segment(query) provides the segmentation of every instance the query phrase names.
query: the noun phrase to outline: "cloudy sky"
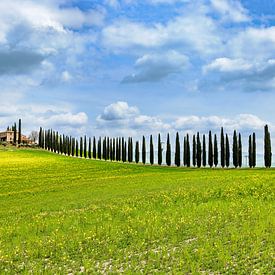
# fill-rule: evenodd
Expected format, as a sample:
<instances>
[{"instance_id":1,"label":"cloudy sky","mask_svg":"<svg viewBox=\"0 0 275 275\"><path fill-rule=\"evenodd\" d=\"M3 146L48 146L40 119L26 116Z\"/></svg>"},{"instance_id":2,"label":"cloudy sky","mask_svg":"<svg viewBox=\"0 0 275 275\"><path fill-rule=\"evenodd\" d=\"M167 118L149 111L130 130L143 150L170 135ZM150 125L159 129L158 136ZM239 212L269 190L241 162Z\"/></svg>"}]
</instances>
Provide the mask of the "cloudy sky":
<instances>
[{"instance_id":1,"label":"cloudy sky","mask_svg":"<svg viewBox=\"0 0 275 275\"><path fill-rule=\"evenodd\" d=\"M35 129L40 126L53 128L65 133L96 135L132 135L137 137L149 133L158 133L196 131L205 132L209 130L217 131L223 125L230 134L235 129L245 133L256 131L260 136L264 124L268 123L274 131L275 119L275 0L82 0L0 0L0 129L22 117L25 133Z\"/></svg>"}]
</instances>

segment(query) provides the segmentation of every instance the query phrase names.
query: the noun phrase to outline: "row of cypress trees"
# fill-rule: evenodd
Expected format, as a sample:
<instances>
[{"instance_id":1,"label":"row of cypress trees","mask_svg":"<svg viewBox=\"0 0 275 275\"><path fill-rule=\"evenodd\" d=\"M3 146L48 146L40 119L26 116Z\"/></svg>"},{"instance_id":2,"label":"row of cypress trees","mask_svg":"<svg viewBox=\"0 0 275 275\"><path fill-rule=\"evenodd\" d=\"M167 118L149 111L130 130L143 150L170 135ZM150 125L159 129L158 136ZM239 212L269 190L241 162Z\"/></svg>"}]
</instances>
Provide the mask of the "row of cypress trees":
<instances>
[{"instance_id":1,"label":"row of cypress trees","mask_svg":"<svg viewBox=\"0 0 275 275\"><path fill-rule=\"evenodd\" d=\"M90 139L85 136L80 138L80 141L70 136L61 135L57 132L50 130L44 130L40 127L39 136L39 147L58 153L79 157L109 160L114 161L133 162L140 163L140 155L142 164L147 164L146 144L146 140L145 136L142 137L141 154L140 154L140 146L139 141L136 141L134 150L133 140L130 136L127 141L124 137L115 138L102 137ZM220 139L220 147L219 149L217 135L209 131L208 135L202 135L202 142L200 133L192 136L192 145L190 145L190 137L188 133L183 140L183 166L190 167L217 167L219 163L222 168L230 166L231 152L228 134L225 134L223 128L221 128ZM234 131L232 149L232 159L234 168L242 167L243 163L242 148L242 139L241 134ZM265 167L271 167L272 158L270 133L267 126L265 126L264 151L265 149ZM256 136L254 132L249 138L249 148L248 153L249 167L252 168L256 166ZM176 133L174 161L176 166L181 166L181 146L179 133ZM172 156L171 149L170 136L168 133L166 141L166 147L165 162L167 166L172 166ZM163 165L163 151L161 137L159 133L158 137L157 156L157 161L158 165ZM154 147L153 136L150 135L149 153L150 153L149 161L152 166L155 163L154 156ZM132 156L135 151L135 158ZM192 156L191 153L191 146L192 148Z\"/></svg>"}]
</instances>

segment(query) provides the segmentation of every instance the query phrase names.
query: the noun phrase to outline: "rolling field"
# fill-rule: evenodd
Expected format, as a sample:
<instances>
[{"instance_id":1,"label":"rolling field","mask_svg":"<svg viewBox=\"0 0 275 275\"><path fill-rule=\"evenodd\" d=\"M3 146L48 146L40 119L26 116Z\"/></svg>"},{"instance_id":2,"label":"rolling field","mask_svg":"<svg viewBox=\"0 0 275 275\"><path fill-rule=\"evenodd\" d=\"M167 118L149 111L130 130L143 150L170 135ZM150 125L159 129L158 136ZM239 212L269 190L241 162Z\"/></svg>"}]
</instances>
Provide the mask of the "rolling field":
<instances>
[{"instance_id":1,"label":"rolling field","mask_svg":"<svg viewBox=\"0 0 275 275\"><path fill-rule=\"evenodd\" d=\"M22 149L0 149L0 273L52 273L63 274L84 272L91 273L174 273L216 274L220 273L237 274L274 274L274 196L275 170L256 169L248 170L197 169L156 167L80 159L62 156L43 151Z\"/></svg>"}]
</instances>

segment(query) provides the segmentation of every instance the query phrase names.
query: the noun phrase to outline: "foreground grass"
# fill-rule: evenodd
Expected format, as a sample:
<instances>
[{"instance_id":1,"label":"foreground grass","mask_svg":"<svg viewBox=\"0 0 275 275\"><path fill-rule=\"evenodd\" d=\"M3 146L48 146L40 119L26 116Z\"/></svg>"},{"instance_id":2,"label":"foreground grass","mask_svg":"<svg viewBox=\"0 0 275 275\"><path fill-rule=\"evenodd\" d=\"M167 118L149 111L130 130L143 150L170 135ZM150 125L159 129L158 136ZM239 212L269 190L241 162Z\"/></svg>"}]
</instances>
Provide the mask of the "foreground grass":
<instances>
[{"instance_id":1,"label":"foreground grass","mask_svg":"<svg viewBox=\"0 0 275 275\"><path fill-rule=\"evenodd\" d=\"M76 273L80 272L99 273L118 272L143 273L208 273L269 274L274 273L274 192L275 170L256 169L252 170L193 169L154 167L70 158L36 150L0 150L0 273L39 273Z\"/></svg>"}]
</instances>

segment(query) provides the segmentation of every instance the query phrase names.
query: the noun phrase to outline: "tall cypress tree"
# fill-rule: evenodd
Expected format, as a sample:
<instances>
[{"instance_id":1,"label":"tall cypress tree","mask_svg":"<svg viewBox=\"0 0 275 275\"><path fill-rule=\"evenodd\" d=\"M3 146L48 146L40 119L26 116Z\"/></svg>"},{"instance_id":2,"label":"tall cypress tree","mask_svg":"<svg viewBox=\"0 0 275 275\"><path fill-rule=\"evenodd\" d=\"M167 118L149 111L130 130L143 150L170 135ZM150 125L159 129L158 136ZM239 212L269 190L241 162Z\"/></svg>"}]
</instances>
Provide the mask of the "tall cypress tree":
<instances>
[{"instance_id":1,"label":"tall cypress tree","mask_svg":"<svg viewBox=\"0 0 275 275\"><path fill-rule=\"evenodd\" d=\"M22 140L21 139L22 134L22 130L21 126L22 128L21 123L21 119L19 119L19 123L18 136L18 144L21 144Z\"/></svg>"},{"instance_id":2,"label":"tall cypress tree","mask_svg":"<svg viewBox=\"0 0 275 275\"><path fill-rule=\"evenodd\" d=\"M215 133L214 138L214 164L216 168L218 164L218 147L217 136Z\"/></svg>"},{"instance_id":3,"label":"tall cypress tree","mask_svg":"<svg viewBox=\"0 0 275 275\"><path fill-rule=\"evenodd\" d=\"M138 163L139 163L139 141L136 141L135 154L135 162Z\"/></svg>"},{"instance_id":4,"label":"tall cypress tree","mask_svg":"<svg viewBox=\"0 0 275 275\"><path fill-rule=\"evenodd\" d=\"M187 151L187 146L186 137L184 137L183 146L183 165L186 166L187 164L187 159L186 155Z\"/></svg>"},{"instance_id":5,"label":"tall cypress tree","mask_svg":"<svg viewBox=\"0 0 275 275\"><path fill-rule=\"evenodd\" d=\"M187 167L190 167L191 163L191 159L190 146L189 136L187 133L186 140L186 148L187 146L186 151L186 163Z\"/></svg>"},{"instance_id":6,"label":"tall cypress tree","mask_svg":"<svg viewBox=\"0 0 275 275\"><path fill-rule=\"evenodd\" d=\"M272 159L271 144L271 140L270 133L268 127L268 125L265 125L264 132L264 158L265 166L266 168L270 168L272 163Z\"/></svg>"},{"instance_id":7,"label":"tall cypress tree","mask_svg":"<svg viewBox=\"0 0 275 275\"><path fill-rule=\"evenodd\" d=\"M235 129L233 136L233 164L236 169L238 166L238 143L236 130Z\"/></svg>"},{"instance_id":8,"label":"tall cypress tree","mask_svg":"<svg viewBox=\"0 0 275 275\"><path fill-rule=\"evenodd\" d=\"M252 168L253 166L253 151L252 138L250 134L249 136L249 146L248 153L249 157L248 155L249 163L249 167Z\"/></svg>"},{"instance_id":9,"label":"tall cypress tree","mask_svg":"<svg viewBox=\"0 0 275 275\"><path fill-rule=\"evenodd\" d=\"M146 162L146 143L145 138L143 135L142 144L142 161L144 165Z\"/></svg>"},{"instance_id":10,"label":"tall cypress tree","mask_svg":"<svg viewBox=\"0 0 275 275\"><path fill-rule=\"evenodd\" d=\"M206 167L207 162L206 153L206 138L204 134L203 137L203 146L202 161L203 167Z\"/></svg>"},{"instance_id":11,"label":"tall cypress tree","mask_svg":"<svg viewBox=\"0 0 275 275\"><path fill-rule=\"evenodd\" d=\"M79 150L78 141L76 138L76 156L77 158L79 154Z\"/></svg>"},{"instance_id":12,"label":"tall cypress tree","mask_svg":"<svg viewBox=\"0 0 275 275\"><path fill-rule=\"evenodd\" d=\"M124 137L122 137L121 142L121 146L122 146L121 150L122 154L121 152L122 156L121 154L122 157L121 158L123 162L125 161L124 158L124 153L125 155L124 148Z\"/></svg>"},{"instance_id":13,"label":"tall cypress tree","mask_svg":"<svg viewBox=\"0 0 275 275\"><path fill-rule=\"evenodd\" d=\"M241 135L239 132L238 145L238 161L239 163L238 162L240 169L242 166L242 140Z\"/></svg>"},{"instance_id":14,"label":"tall cypress tree","mask_svg":"<svg viewBox=\"0 0 275 275\"><path fill-rule=\"evenodd\" d=\"M75 154L75 140L76 139L72 138L72 156L76 155Z\"/></svg>"},{"instance_id":15,"label":"tall cypress tree","mask_svg":"<svg viewBox=\"0 0 275 275\"><path fill-rule=\"evenodd\" d=\"M212 137L212 133L213 132L209 131L209 136L208 151L208 163L211 168L213 167L213 148Z\"/></svg>"},{"instance_id":16,"label":"tall cypress tree","mask_svg":"<svg viewBox=\"0 0 275 275\"><path fill-rule=\"evenodd\" d=\"M154 163L154 151L153 138L151 134L150 137L150 164L153 165Z\"/></svg>"},{"instance_id":17,"label":"tall cypress tree","mask_svg":"<svg viewBox=\"0 0 275 275\"><path fill-rule=\"evenodd\" d=\"M192 158L192 162L194 167L196 167L197 161L197 155L196 148L197 150L196 142L196 138L194 134L193 137L193 143Z\"/></svg>"},{"instance_id":18,"label":"tall cypress tree","mask_svg":"<svg viewBox=\"0 0 275 275\"><path fill-rule=\"evenodd\" d=\"M175 150L175 164L178 168L180 165L180 144L179 135L177 131L176 135Z\"/></svg>"},{"instance_id":19,"label":"tall cypress tree","mask_svg":"<svg viewBox=\"0 0 275 275\"><path fill-rule=\"evenodd\" d=\"M167 136L167 140L166 151L166 164L169 166L171 166L171 152L170 137L168 132Z\"/></svg>"},{"instance_id":20,"label":"tall cypress tree","mask_svg":"<svg viewBox=\"0 0 275 275\"><path fill-rule=\"evenodd\" d=\"M225 166L225 146L224 131L222 126L221 131L221 136L220 145L221 153L220 151L221 163L221 167L224 168Z\"/></svg>"},{"instance_id":21,"label":"tall cypress tree","mask_svg":"<svg viewBox=\"0 0 275 275\"><path fill-rule=\"evenodd\" d=\"M102 150L101 145L102 147L101 137L99 137L98 142L98 147L97 145L98 150L97 148L98 153L97 151L98 159L100 159L101 161L102 155Z\"/></svg>"},{"instance_id":22,"label":"tall cypress tree","mask_svg":"<svg viewBox=\"0 0 275 275\"><path fill-rule=\"evenodd\" d=\"M80 137L80 156L82 159L83 155L83 139L84 138Z\"/></svg>"},{"instance_id":23,"label":"tall cypress tree","mask_svg":"<svg viewBox=\"0 0 275 275\"><path fill-rule=\"evenodd\" d=\"M252 139L253 153L252 152L253 157L252 155L253 162L252 164L255 169L256 165L256 135L257 134L253 133Z\"/></svg>"},{"instance_id":24,"label":"tall cypress tree","mask_svg":"<svg viewBox=\"0 0 275 275\"><path fill-rule=\"evenodd\" d=\"M202 151L201 146L200 135L198 131L197 136L197 157L196 155L197 163L197 167L199 167L200 169L202 162Z\"/></svg>"},{"instance_id":25,"label":"tall cypress tree","mask_svg":"<svg viewBox=\"0 0 275 275\"><path fill-rule=\"evenodd\" d=\"M103 140L102 156L103 159L106 160L106 137L104 137Z\"/></svg>"},{"instance_id":26,"label":"tall cypress tree","mask_svg":"<svg viewBox=\"0 0 275 275\"><path fill-rule=\"evenodd\" d=\"M93 140L93 159L96 159L97 155L96 148L96 139L94 135Z\"/></svg>"},{"instance_id":27,"label":"tall cypress tree","mask_svg":"<svg viewBox=\"0 0 275 275\"><path fill-rule=\"evenodd\" d=\"M84 139L84 158L87 158L87 139L85 134Z\"/></svg>"},{"instance_id":28,"label":"tall cypress tree","mask_svg":"<svg viewBox=\"0 0 275 275\"><path fill-rule=\"evenodd\" d=\"M132 163L130 162L132 162L131 159L131 139L129 136L128 141L128 162Z\"/></svg>"},{"instance_id":29,"label":"tall cypress tree","mask_svg":"<svg viewBox=\"0 0 275 275\"><path fill-rule=\"evenodd\" d=\"M14 123L13 132L13 142L16 146L17 138L17 130L16 123Z\"/></svg>"},{"instance_id":30,"label":"tall cypress tree","mask_svg":"<svg viewBox=\"0 0 275 275\"><path fill-rule=\"evenodd\" d=\"M39 140L38 144L41 149L42 146L42 140L41 142L42 136L42 129L40 126L39 133Z\"/></svg>"},{"instance_id":31,"label":"tall cypress tree","mask_svg":"<svg viewBox=\"0 0 275 275\"><path fill-rule=\"evenodd\" d=\"M162 150L161 141L161 137L159 133L158 136L158 165L162 165Z\"/></svg>"},{"instance_id":32,"label":"tall cypress tree","mask_svg":"<svg viewBox=\"0 0 275 275\"><path fill-rule=\"evenodd\" d=\"M107 137L107 141L105 142L107 142L106 149L106 159L109 160L110 158L110 139L111 138Z\"/></svg>"},{"instance_id":33,"label":"tall cypress tree","mask_svg":"<svg viewBox=\"0 0 275 275\"><path fill-rule=\"evenodd\" d=\"M226 137L225 152L225 162L227 169L230 165L230 147L228 135L226 133Z\"/></svg>"},{"instance_id":34,"label":"tall cypress tree","mask_svg":"<svg viewBox=\"0 0 275 275\"><path fill-rule=\"evenodd\" d=\"M91 139L89 136L89 140L88 151L88 156L90 160L92 156L92 154L91 149L92 151L91 146Z\"/></svg>"}]
</instances>

